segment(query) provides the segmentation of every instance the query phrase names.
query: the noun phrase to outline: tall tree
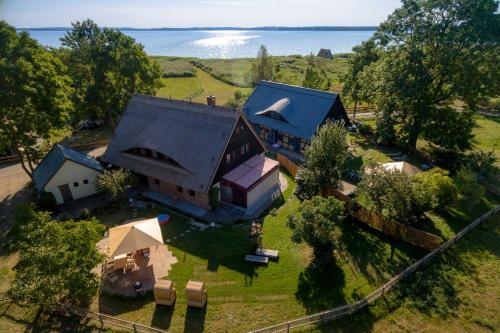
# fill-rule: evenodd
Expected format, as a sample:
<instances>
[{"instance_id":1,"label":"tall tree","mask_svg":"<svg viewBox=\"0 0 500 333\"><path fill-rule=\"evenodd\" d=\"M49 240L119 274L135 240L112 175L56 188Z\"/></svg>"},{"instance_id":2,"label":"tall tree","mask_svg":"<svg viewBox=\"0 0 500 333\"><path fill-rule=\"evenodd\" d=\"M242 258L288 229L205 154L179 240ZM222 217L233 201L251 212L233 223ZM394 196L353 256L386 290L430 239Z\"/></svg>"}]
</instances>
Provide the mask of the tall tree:
<instances>
[{"instance_id":1,"label":"tall tree","mask_svg":"<svg viewBox=\"0 0 500 333\"><path fill-rule=\"evenodd\" d=\"M341 224L345 218L344 207L344 203L333 197L324 198L320 196L315 196L308 200L304 200L301 204L298 216L290 215L288 221L288 225L292 230L292 240L296 242L305 242L312 247L316 258L325 257L332 254L333 248L338 247L341 234Z\"/></svg>"},{"instance_id":2,"label":"tall tree","mask_svg":"<svg viewBox=\"0 0 500 333\"><path fill-rule=\"evenodd\" d=\"M371 39L355 47L351 50L355 53L348 58L348 71L340 77L344 84L343 90L343 94L347 101L353 103L354 108L353 115L353 120L355 120L356 113L358 104L362 102L369 102L370 100L372 90L367 85L363 85L364 81L362 78L363 71L371 64L377 61L380 56L379 51L374 40Z\"/></svg>"},{"instance_id":3,"label":"tall tree","mask_svg":"<svg viewBox=\"0 0 500 333\"><path fill-rule=\"evenodd\" d=\"M345 166L345 161L348 155L348 147L346 139L346 131L342 123L334 123L328 120L318 131L312 139L310 146L305 153L305 164L299 171L297 176L298 188L298 195L302 198L310 198L313 196L322 194L322 190L336 188L344 170Z\"/></svg>"},{"instance_id":4,"label":"tall tree","mask_svg":"<svg viewBox=\"0 0 500 333\"><path fill-rule=\"evenodd\" d=\"M35 212L29 208L21 215L29 220L22 221L23 225L20 230L23 235L20 242L20 259L14 268L16 273L15 278L8 292L9 296L15 301L30 306L39 306L43 309L60 303L73 304L88 303L97 292L99 287L99 280L97 274L92 271L104 258L97 250L96 243L100 239L104 228L97 220L81 221L67 221L63 223L50 220L45 212Z\"/></svg>"},{"instance_id":5,"label":"tall tree","mask_svg":"<svg viewBox=\"0 0 500 333\"><path fill-rule=\"evenodd\" d=\"M500 74L498 63L500 32L500 20L497 12L498 2L494 0L405 0L402 7L394 11L378 29L375 38L384 52L377 66L370 66L375 72L376 104L389 123L387 128L395 127L398 141L409 148L415 149L418 137L422 137L446 150L456 150L468 148L472 137L473 115L481 98L498 94L500 85L498 78ZM463 101L465 110L457 111L454 107L455 101Z\"/></svg>"},{"instance_id":6,"label":"tall tree","mask_svg":"<svg viewBox=\"0 0 500 333\"><path fill-rule=\"evenodd\" d=\"M258 84L262 80L273 80L274 76L274 69L272 57L268 53L267 49L263 44L259 50L255 61L252 65L251 72L251 81L254 86Z\"/></svg>"},{"instance_id":7,"label":"tall tree","mask_svg":"<svg viewBox=\"0 0 500 333\"><path fill-rule=\"evenodd\" d=\"M73 100L78 111L77 120L87 117L106 120L112 129L114 129L114 119L124 107L133 93L153 94L162 86L160 69L157 63L150 60L144 51L144 47L133 39L119 31L107 28L101 29L91 20L73 23L73 29L67 32L65 36L61 38L62 46L69 49L69 52L61 51L63 58L68 65L70 75L73 79L75 91L73 95Z\"/></svg>"},{"instance_id":8,"label":"tall tree","mask_svg":"<svg viewBox=\"0 0 500 333\"><path fill-rule=\"evenodd\" d=\"M331 83L324 69L320 70L313 65L309 65L306 70L305 76L301 86L308 88L322 90L329 90L331 86Z\"/></svg>"},{"instance_id":9,"label":"tall tree","mask_svg":"<svg viewBox=\"0 0 500 333\"><path fill-rule=\"evenodd\" d=\"M50 130L63 124L72 108L72 104L69 97L71 90L70 85L71 81L69 77L64 74L65 68L62 62L41 46L25 32L18 32L4 21L0 21L0 134L1 146L9 147L19 156L22 168L30 177L39 158L39 152L36 145L38 139L48 137Z\"/></svg>"}]
</instances>

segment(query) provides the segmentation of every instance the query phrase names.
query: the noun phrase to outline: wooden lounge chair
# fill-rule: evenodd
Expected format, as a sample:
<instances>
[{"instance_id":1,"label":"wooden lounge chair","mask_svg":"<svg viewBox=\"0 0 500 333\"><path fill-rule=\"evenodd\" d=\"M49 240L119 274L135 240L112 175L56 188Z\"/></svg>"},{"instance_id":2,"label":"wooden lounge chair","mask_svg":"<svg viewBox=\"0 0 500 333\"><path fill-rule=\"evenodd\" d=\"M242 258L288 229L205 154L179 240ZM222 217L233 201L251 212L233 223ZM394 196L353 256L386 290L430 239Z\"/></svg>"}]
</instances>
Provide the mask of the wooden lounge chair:
<instances>
[{"instance_id":1,"label":"wooden lounge chair","mask_svg":"<svg viewBox=\"0 0 500 333\"><path fill-rule=\"evenodd\" d=\"M189 280L186 286L185 292L186 296L187 304L189 306L195 307L202 308L206 305L207 299L207 292L203 282Z\"/></svg>"},{"instance_id":2,"label":"wooden lounge chair","mask_svg":"<svg viewBox=\"0 0 500 333\"><path fill-rule=\"evenodd\" d=\"M273 260L278 260L279 258L279 251L275 250L265 249L261 248L257 248L255 252L255 255L260 256L267 257Z\"/></svg>"},{"instance_id":3,"label":"wooden lounge chair","mask_svg":"<svg viewBox=\"0 0 500 333\"><path fill-rule=\"evenodd\" d=\"M264 256L252 255L246 255L245 257L245 261L253 262L263 264L267 264L269 260L269 258Z\"/></svg>"},{"instance_id":4,"label":"wooden lounge chair","mask_svg":"<svg viewBox=\"0 0 500 333\"><path fill-rule=\"evenodd\" d=\"M158 304L171 306L175 303L176 297L176 291L174 287L174 282L169 280L156 280L153 291L156 303Z\"/></svg>"}]
</instances>

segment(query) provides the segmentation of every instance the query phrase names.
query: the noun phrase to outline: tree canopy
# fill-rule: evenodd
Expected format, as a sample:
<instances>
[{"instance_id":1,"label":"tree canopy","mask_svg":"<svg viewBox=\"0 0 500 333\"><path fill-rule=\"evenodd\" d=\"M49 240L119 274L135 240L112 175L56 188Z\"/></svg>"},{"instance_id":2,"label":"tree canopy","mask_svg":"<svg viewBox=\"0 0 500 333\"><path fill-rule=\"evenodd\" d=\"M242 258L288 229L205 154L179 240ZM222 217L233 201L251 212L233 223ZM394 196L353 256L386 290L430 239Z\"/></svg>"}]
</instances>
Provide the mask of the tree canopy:
<instances>
[{"instance_id":1,"label":"tree canopy","mask_svg":"<svg viewBox=\"0 0 500 333\"><path fill-rule=\"evenodd\" d=\"M348 61L348 67L347 72L340 77L344 84L343 91L343 95L347 102L354 104L353 120L355 118L357 107L359 103L364 102L370 103L372 90L368 89L363 89L363 71L371 64L379 59L380 55L374 40L371 39L353 48L354 54L349 56Z\"/></svg>"},{"instance_id":2,"label":"tree canopy","mask_svg":"<svg viewBox=\"0 0 500 333\"><path fill-rule=\"evenodd\" d=\"M98 177L96 186L98 190L103 191L107 193L114 199L120 194L125 192L128 188L136 184L137 180L135 176L129 171L121 169L115 169L117 170L106 171L100 174Z\"/></svg>"},{"instance_id":3,"label":"tree canopy","mask_svg":"<svg viewBox=\"0 0 500 333\"><path fill-rule=\"evenodd\" d=\"M344 203L333 197L326 198L319 196L315 196L310 199L302 202L297 216L289 216L288 224L292 231L292 240L296 242L305 242L313 248L314 253L317 258L330 255L333 248L338 247L340 238L342 234L341 224L345 218L344 207Z\"/></svg>"},{"instance_id":4,"label":"tree canopy","mask_svg":"<svg viewBox=\"0 0 500 333\"><path fill-rule=\"evenodd\" d=\"M71 304L86 304L97 293L99 286L99 280L97 274L92 271L104 258L97 250L96 243L101 237L104 230L103 226L94 219L86 221L67 221L63 223L50 219L48 214L41 212L35 212L27 206L23 213L17 215L27 220L21 221L20 231L23 235L19 244L20 254L19 261L14 268L16 273L15 278L8 292L10 298L19 303L31 306L49 307L60 303Z\"/></svg>"},{"instance_id":5,"label":"tree canopy","mask_svg":"<svg viewBox=\"0 0 500 333\"><path fill-rule=\"evenodd\" d=\"M78 112L75 115L74 122L85 118L107 120L110 126L114 128L113 118L123 109L133 93L153 94L162 86L161 79L161 72L157 63L150 60L141 44L135 42L135 40L119 31L107 28L101 29L91 20L73 23L73 29L67 32L61 40L63 48L60 52L62 58L68 66L69 73L73 80L73 85L75 89L72 99Z\"/></svg>"},{"instance_id":6,"label":"tree canopy","mask_svg":"<svg viewBox=\"0 0 500 333\"><path fill-rule=\"evenodd\" d=\"M263 44L259 50L255 61L252 65L251 70L251 81L254 86L258 84L262 80L266 80L271 81L274 77L274 68L272 58L268 53L267 49Z\"/></svg>"},{"instance_id":7,"label":"tree canopy","mask_svg":"<svg viewBox=\"0 0 500 333\"><path fill-rule=\"evenodd\" d=\"M345 161L348 155L348 147L346 139L346 132L343 123L334 123L328 120L317 132L311 140L310 146L305 152L305 165L298 171L297 180L299 189L298 193L301 198L310 198L315 195L320 195L323 190L336 188L345 168Z\"/></svg>"},{"instance_id":8,"label":"tree canopy","mask_svg":"<svg viewBox=\"0 0 500 333\"><path fill-rule=\"evenodd\" d=\"M69 97L71 93L71 79L64 74L66 70L62 62L56 57L41 46L25 32L17 32L15 28L0 20L0 119L0 146L9 147L19 156L23 169L30 177L39 158L39 154L36 144L38 138L48 138L51 129L61 126L68 117L69 113L72 109L72 104Z\"/></svg>"},{"instance_id":9,"label":"tree canopy","mask_svg":"<svg viewBox=\"0 0 500 333\"><path fill-rule=\"evenodd\" d=\"M380 111L379 120L382 131L387 132L401 144L411 148L416 148L417 138L425 138L429 142L445 150L460 150L469 148L472 137L471 131L474 124L473 114L482 98L499 94L500 84L498 78L500 74L498 59L500 34L498 28L500 24L499 16L497 12L498 2L493 0L404 0L401 8L395 10L379 27L374 37L380 57L363 69L364 81L359 89L361 94L372 94L373 102ZM370 63L371 55L361 54L361 63ZM458 101L463 105L462 109L455 108ZM348 90L353 85L347 84Z\"/></svg>"}]
</instances>

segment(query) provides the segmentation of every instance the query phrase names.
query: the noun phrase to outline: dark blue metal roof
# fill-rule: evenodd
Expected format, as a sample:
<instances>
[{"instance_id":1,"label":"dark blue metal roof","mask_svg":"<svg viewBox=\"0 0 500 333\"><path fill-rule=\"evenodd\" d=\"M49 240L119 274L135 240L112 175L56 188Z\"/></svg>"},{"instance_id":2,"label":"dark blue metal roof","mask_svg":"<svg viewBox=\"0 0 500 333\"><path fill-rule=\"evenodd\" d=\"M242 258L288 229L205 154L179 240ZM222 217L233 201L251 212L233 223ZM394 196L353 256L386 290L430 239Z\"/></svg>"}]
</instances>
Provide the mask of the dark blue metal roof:
<instances>
[{"instance_id":1,"label":"dark blue metal roof","mask_svg":"<svg viewBox=\"0 0 500 333\"><path fill-rule=\"evenodd\" d=\"M33 172L33 180L38 191L43 191L45 186L64 163L66 159L82 165L99 171L103 171L103 168L99 162L94 158L66 147L59 144L56 144L38 165Z\"/></svg>"},{"instance_id":2,"label":"dark blue metal roof","mask_svg":"<svg viewBox=\"0 0 500 333\"><path fill-rule=\"evenodd\" d=\"M266 81L261 81L257 86L244 105L243 110L248 120L252 123L265 126L283 132L288 133L294 136L308 140L313 136L328 114L336 100L338 95L334 93Z\"/></svg>"}]
</instances>

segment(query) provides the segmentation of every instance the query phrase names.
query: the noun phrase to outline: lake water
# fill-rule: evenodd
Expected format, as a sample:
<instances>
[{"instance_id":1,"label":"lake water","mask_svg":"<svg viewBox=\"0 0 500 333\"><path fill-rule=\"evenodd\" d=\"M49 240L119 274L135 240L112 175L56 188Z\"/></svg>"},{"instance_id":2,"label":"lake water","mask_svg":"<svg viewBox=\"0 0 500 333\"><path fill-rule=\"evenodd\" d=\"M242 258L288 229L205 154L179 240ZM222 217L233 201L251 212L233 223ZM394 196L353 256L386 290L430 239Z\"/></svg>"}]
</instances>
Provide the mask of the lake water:
<instances>
[{"instance_id":1,"label":"lake water","mask_svg":"<svg viewBox=\"0 0 500 333\"><path fill-rule=\"evenodd\" d=\"M374 31L286 31L252 30L245 31L235 30L218 30L214 31L196 30L168 31L134 30L136 31L122 31L145 46L145 50L149 55L189 56L203 58L228 58L255 57L260 46L265 44L272 55L287 55L296 54L307 55L311 53L317 54L320 48L329 48L334 53L351 52L352 47L368 39L373 35ZM38 40L41 44L54 47L60 46L59 38L64 35L66 31L50 31L28 30L32 37Z\"/></svg>"}]
</instances>

